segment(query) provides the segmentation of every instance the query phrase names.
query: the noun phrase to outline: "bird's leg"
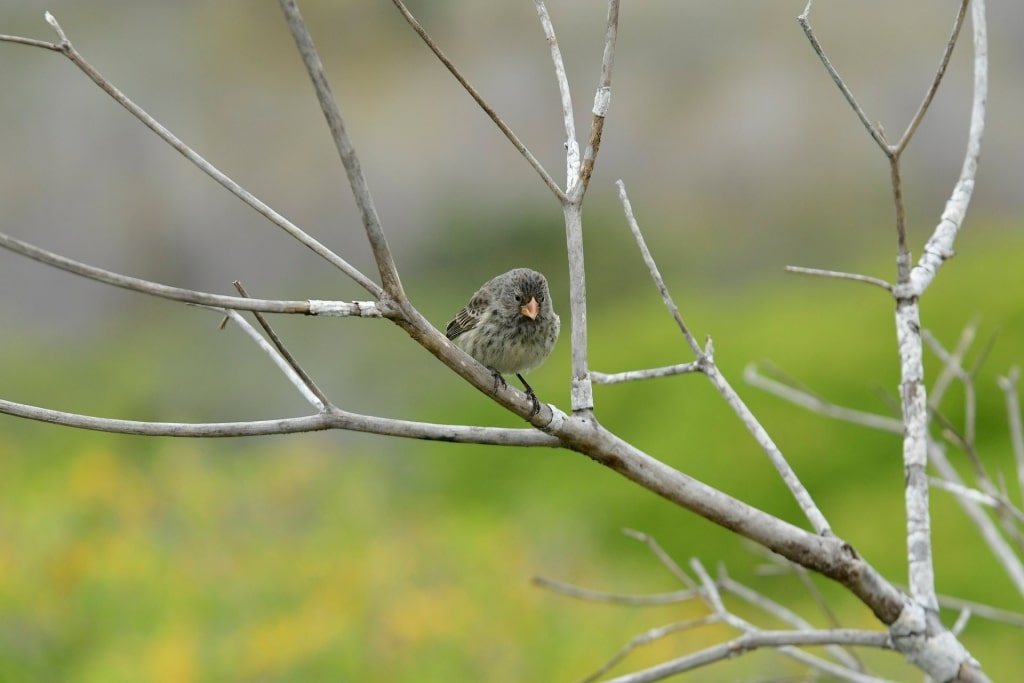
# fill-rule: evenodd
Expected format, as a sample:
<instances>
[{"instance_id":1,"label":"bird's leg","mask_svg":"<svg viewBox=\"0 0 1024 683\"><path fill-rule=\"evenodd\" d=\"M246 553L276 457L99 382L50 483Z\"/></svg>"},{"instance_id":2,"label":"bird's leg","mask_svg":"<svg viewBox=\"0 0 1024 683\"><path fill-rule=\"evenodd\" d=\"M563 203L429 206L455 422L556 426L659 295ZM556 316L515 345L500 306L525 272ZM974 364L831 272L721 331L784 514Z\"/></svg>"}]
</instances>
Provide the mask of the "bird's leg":
<instances>
[{"instance_id":1,"label":"bird's leg","mask_svg":"<svg viewBox=\"0 0 1024 683\"><path fill-rule=\"evenodd\" d=\"M499 386L503 388L507 388L507 383L503 376L499 371L492 367L487 366L491 373L494 379L494 384L493 391L495 394L498 390Z\"/></svg>"},{"instance_id":2,"label":"bird's leg","mask_svg":"<svg viewBox=\"0 0 1024 683\"><path fill-rule=\"evenodd\" d=\"M532 418L540 412L540 403L534 391L520 373L515 374L525 387L527 396L532 400L532 410L528 418Z\"/></svg>"}]
</instances>

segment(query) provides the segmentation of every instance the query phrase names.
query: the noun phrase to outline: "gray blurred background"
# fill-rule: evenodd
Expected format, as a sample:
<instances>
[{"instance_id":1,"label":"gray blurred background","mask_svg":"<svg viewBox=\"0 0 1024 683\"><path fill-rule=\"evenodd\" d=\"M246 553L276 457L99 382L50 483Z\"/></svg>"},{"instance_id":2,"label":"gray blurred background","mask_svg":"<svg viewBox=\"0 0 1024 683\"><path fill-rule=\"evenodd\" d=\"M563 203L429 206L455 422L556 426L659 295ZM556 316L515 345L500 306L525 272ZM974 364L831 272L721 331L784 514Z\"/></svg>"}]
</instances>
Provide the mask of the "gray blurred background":
<instances>
[{"instance_id":1,"label":"gray blurred background","mask_svg":"<svg viewBox=\"0 0 1024 683\"><path fill-rule=\"evenodd\" d=\"M836 268L892 248L893 234L886 164L828 78L795 22L802 2L632 2L623 4L611 110L588 204L588 248L603 253L603 231L623 231L612 182L624 178L648 236L672 273L684 273L699 286L722 286L777 272L787 262ZM274 297L358 298L356 288L184 162L57 54L0 44L0 174L3 231L90 263L175 285L226 292L238 277L256 294ZM222 170L372 275L372 266L336 155L275 2L8 0L0 10L0 32L53 39L41 13L51 9L81 52L112 82ZM302 3L357 147L410 292L451 276L456 259L530 255L532 248L562 250L559 207L536 176L385 1L313 2ZM445 50L559 181L564 181L561 119L549 55L531 2L429 1L409 5ZM937 3L819 3L812 18L821 40L864 107L894 139L901 133L934 72L957 2ZM1005 219L1009 230L1023 214L1024 137L1018 133L1024 90L1024 8L1018 3L991 3L991 113L972 216ZM129 311L154 306L148 299L77 282L8 254L0 254L1 315L18 334L90 333ZM961 164L971 90L969 24L935 104L905 160L909 224L916 247L932 228ZM575 98L578 128L585 134L601 54L605 8L592 2L550 2ZM615 263L595 255L596 266Z\"/></svg>"}]
</instances>

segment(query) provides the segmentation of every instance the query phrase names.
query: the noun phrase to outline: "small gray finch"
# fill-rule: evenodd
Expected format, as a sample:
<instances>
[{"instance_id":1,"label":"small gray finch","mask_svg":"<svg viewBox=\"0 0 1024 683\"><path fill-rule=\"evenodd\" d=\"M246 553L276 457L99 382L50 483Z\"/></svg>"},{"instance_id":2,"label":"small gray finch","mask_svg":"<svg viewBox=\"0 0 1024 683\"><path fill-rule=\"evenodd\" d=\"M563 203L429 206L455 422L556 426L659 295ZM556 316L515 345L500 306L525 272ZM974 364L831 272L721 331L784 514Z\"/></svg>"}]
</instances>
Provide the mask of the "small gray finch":
<instances>
[{"instance_id":1,"label":"small gray finch","mask_svg":"<svg viewBox=\"0 0 1024 683\"><path fill-rule=\"evenodd\" d=\"M473 296L465 307L447 324L446 335L476 360L490 369L495 379L495 391L499 385L506 386L503 374L515 374L522 383L533 404L531 418L539 412L540 404L533 390L521 374L542 364L554 347L560 331L560 319L553 309L547 282L542 273L526 268L517 268L489 280Z\"/></svg>"}]
</instances>

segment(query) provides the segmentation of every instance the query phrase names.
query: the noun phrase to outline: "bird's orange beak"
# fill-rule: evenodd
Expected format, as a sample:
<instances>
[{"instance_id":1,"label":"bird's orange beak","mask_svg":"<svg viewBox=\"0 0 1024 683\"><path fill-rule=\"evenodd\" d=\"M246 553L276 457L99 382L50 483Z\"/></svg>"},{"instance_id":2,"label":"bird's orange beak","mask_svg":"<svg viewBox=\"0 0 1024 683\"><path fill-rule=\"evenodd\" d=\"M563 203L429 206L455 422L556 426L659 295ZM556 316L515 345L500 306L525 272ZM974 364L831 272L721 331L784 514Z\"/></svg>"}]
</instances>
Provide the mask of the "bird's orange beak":
<instances>
[{"instance_id":1,"label":"bird's orange beak","mask_svg":"<svg viewBox=\"0 0 1024 683\"><path fill-rule=\"evenodd\" d=\"M538 303L534 297L531 297L529 302L521 307L521 314L533 320L538 315L539 309Z\"/></svg>"}]
</instances>

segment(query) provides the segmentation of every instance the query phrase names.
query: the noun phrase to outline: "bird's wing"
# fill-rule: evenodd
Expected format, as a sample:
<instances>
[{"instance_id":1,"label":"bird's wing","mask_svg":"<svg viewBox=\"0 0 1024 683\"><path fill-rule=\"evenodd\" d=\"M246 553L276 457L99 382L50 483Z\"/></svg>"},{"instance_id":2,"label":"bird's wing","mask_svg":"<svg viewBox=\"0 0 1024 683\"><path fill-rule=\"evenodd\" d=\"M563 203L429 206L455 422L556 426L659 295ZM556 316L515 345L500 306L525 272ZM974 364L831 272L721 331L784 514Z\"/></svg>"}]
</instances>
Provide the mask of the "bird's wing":
<instances>
[{"instance_id":1,"label":"bird's wing","mask_svg":"<svg viewBox=\"0 0 1024 683\"><path fill-rule=\"evenodd\" d=\"M446 335L449 339L453 339L473 328L477 325L490 302L490 295L479 290L464 308L447 324Z\"/></svg>"}]
</instances>

